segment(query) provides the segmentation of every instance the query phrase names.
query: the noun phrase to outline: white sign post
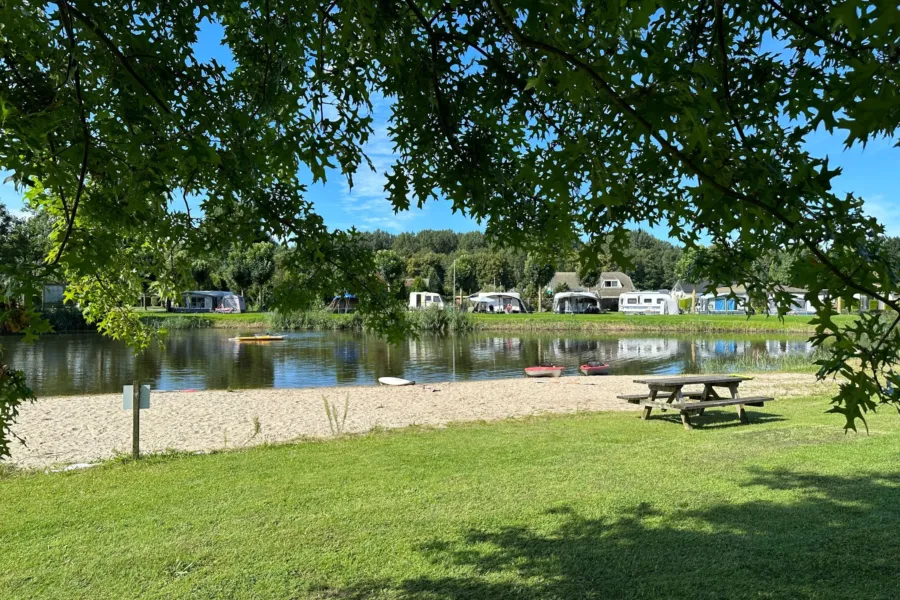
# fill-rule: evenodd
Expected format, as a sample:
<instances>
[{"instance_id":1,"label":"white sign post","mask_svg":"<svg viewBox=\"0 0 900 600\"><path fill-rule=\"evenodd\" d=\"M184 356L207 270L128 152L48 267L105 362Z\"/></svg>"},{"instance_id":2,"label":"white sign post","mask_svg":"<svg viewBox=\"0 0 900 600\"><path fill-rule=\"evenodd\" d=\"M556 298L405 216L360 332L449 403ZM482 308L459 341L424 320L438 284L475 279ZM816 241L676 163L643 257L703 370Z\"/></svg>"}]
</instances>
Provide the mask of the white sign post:
<instances>
[{"instance_id":1,"label":"white sign post","mask_svg":"<svg viewBox=\"0 0 900 600\"><path fill-rule=\"evenodd\" d=\"M132 456L136 461L140 456L139 444L140 430L140 409L150 409L150 385L140 385L136 382L132 385L123 386L123 410L132 410L133 415L132 442Z\"/></svg>"}]
</instances>

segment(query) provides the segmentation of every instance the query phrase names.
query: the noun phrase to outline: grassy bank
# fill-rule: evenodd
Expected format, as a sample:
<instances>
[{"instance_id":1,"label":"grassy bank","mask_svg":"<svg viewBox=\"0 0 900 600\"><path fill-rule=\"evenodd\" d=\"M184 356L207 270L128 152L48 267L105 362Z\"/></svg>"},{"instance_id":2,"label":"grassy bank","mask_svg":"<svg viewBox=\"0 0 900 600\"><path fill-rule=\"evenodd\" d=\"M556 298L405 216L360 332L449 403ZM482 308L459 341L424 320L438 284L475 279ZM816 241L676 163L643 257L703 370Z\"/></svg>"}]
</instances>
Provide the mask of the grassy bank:
<instances>
[{"instance_id":1,"label":"grassy bank","mask_svg":"<svg viewBox=\"0 0 900 600\"><path fill-rule=\"evenodd\" d=\"M623 313L611 313L600 315L564 315L549 313L496 315L484 314L475 315L477 327L481 330L513 331L517 330L534 331L640 331L702 333L723 332L750 333L754 332L809 333L814 331L810 316L787 316L782 323L777 317L733 315L627 315ZM839 323L848 323L857 317L849 315L841 315L834 320Z\"/></svg>"},{"instance_id":2,"label":"grassy bank","mask_svg":"<svg viewBox=\"0 0 900 600\"><path fill-rule=\"evenodd\" d=\"M826 398L783 400L751 412L752 426L735 426L734 411L708 411L703 428L686 433L672 415L643 422L633 413L586 414L454 427L442 430L412 430L211 455L162 457L75 473L23 475L0 479L0 595L11 598L401 598L405 599L572 598L819 598L892 598L898 589L896 532L900 526L900 418L889 410L870 419L871 435L844 435L839 418L825 414Z\"/></svg>"},{"instance_id":3,"label":"grassy bank","mask_svg":"<svg viewBox=\"0 0 900 600\"><path fill-rule=\"evenodd\" d=\"M410 313L414 328L423 331L526 331L543 332L564 331L592 333L609 332L734 333L788 333L807 334L815 331L808 316L787 316L783 322L774 317L730 315L674 315L660 316L613 313L601 315L561 315L550 313L499 315L462 313L438 320L428 311ZM319 310L285 315L273 313L215 314L186 315L174 313L154 312L140 315L145 322L171 329L212 328L295 330L361 330L364 322L355 315L339 315ZM849 323L857 317L843 314L835 319L837 323Z\"/></svg>"}]
</instances>

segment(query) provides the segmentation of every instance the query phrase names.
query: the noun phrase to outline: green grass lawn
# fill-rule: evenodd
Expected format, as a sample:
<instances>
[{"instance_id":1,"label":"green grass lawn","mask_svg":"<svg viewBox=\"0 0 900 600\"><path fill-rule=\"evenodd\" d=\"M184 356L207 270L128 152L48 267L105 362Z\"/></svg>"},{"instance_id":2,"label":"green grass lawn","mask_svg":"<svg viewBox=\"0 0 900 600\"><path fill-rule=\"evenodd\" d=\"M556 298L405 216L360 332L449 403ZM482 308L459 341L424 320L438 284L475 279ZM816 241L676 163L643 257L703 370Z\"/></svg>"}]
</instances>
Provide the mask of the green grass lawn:
<instances>
[{"instance_id":1,"label":"green grass lawn","mask_svg":"<svg viewBox=\"0 0 900 600\"><path fill-rule=\"evenodd\" d=\"M6 598L368 598L462 599L627 598L753 599L896 598L900 587L900 462L900 418L890 410L870 419L871 435L843 434L839 417L824 414L826 399L783 400L751 412L752 426L736 426L735 411L709 411L704 427L688 433L671 416L643 422L634 414L588 414L452 427L442 430L411 430L210 455L162 457L75 473L16 475L0 480L0 595Z\"/></svg>"},{"instance_id":2,"label":"green grass lawn","mask_svg":"<svg viewBox=\"0 0 900 600\"><path fill-rule=\"evenodd\" d=\"M775 316L756 315L749 317L742 315L698 315L694 314L672 315L629 315L622 313L610 313L599 315L569 315L549 313L534 313L530 314L482 314L474 315L480 329L489 330L517 329L540 330L628 331L693 332L784 332L809 333L814 331L810 316L786 316L782 322ZM857 318L852 315L841 315L834 319L836 323L847 323Z\"/></svg>"}]
</instances>

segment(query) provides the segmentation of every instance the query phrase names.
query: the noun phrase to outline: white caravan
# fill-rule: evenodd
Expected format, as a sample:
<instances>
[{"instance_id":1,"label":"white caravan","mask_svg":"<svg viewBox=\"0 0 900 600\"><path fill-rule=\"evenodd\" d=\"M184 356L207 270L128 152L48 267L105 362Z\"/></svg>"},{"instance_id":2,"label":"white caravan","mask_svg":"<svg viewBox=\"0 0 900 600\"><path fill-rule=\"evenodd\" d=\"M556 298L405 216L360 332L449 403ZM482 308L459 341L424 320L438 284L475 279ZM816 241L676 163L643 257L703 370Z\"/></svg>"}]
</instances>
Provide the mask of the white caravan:
<instances>
[{"instance_id":1,"label":"white caravan","mask_svg":"<svg viewBox=\"0 0 900 600\"><path fill-rule=\"evenodd\" d=\"M678 302L667 292L661 291L647 291L637 292L621 293L619 300L619 311L628 314L654 314L658 315L673 314L679 314Z\"/></svg>"},{"instance_id":2,"label":"white caravan","mask_svg":"<svg viewBox=\"0 0 900 600\"><path fill-rule=\"evenodd\" d=\"M412 310L426 309L434 306L440 308L444 307L443 301L440 295L436 293L426 292L411 292L409 299L409 309Z\"/></svg>"}]
</instances>

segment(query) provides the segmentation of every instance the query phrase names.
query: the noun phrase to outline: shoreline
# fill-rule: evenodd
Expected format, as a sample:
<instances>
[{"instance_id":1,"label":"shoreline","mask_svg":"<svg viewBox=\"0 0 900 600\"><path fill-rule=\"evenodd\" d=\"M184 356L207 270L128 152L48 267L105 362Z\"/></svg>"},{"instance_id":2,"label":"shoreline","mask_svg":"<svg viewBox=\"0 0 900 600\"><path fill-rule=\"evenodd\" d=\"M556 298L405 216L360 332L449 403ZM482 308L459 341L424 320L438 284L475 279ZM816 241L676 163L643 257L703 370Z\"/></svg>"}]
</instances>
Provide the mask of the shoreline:
<instances>
[{"instance_id":1,"label":"shoreline","mask_svg":"<svg viewBox=\"0 0 900 600\"><path fill-rule=\"evenodd\" d=\"M816 328L810 323L812 316L787 316L783 322L774 316L756 315L749 318L745 315L625 315L621 313L609 313L601 315L563 315L551 313L533 313L525 315L498 315L465 313L463 329L457 332L448 329L444 334L455 334L475 332L498 332L521 333L566 332L591 334L610 333L636 333L701 334L710 333L812 335ZM340 315L319 311L282 316L272 313L212 314L186 314L136 310L135 314L145 325L170 331L201 329L305 331L363 331L363 321L351 315ZM78 333L97 332L93 326L70 326L58 326L54 333ZM842 315L835 318L840 323L848 323L857 317L851 315ZM427 334L427 327L424 328L413 319L413 328Z\"/></svg>"},{"instance_id":2,"label":"shoreline","mask_svg":"<svg viewBox=\"0 0 900 600\"><path fill-rule=\"evenodd\" d=\"M641 407L616 399L616 395L644 391L646 387L633 383L634 376L609 376L601 377L564 377L557 379L509 379L431 384L403 387L367 386L279 389L216 390L152 394L150 409L141 412L141 451L146 454L168 451L203 452L296 441L306 438L330 438L345 434L360 434L379 429L395 429L413 426L441 427L454 423L491 421L532 416L586 412L629 411L637 414ZM107 460L131 449L131 412L123 410L121 394L46 397L22 407L13 433L25 438L27 445L13 444L10 466L27 470ZM761 373L741 386L742 394L772 394L776 399L825 394L833 390L834 383L817 383L813 375L790 373ZM330 421L324 403L337 418Z\"/></svg>"}]
</instances>

